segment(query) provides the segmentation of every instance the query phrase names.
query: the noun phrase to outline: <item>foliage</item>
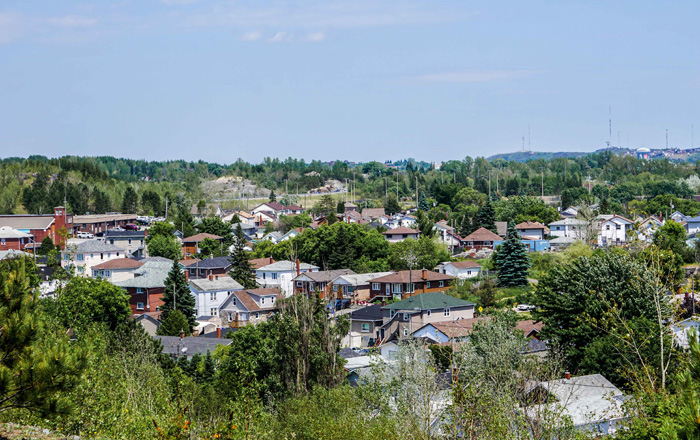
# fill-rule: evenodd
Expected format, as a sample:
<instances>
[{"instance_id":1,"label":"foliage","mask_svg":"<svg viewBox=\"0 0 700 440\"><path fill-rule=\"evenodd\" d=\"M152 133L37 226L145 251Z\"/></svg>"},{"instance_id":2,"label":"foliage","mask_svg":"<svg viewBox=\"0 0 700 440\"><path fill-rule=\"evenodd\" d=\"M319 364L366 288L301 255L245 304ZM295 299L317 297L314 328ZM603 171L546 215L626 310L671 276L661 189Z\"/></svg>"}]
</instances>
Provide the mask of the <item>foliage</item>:
<instances>
[{"instance_id":1,"label":"foliage","mask_svg":"<svg viewBox=\"0 0 700 440\"><path fill-rule=\"evenodd\" d=\"M432 238L436 236L437 232L434 223L428 215L424 211L418 210L416 213L417 227L423 237Z\"/></svg>"},{"instance_id":2,"label":"foliage","mask_svg":"<svg viewBox=\"0 0 700 440\"><path fill-rule=\"evenodd\" d=\"M495 212L492 204L488 199L479 209L475 218L473 228L475 230L484 227L492 232L497 233L497 229L495 223Z\"/></svg>"},{"instance_id":3,"label":"foliage","mask_svg":"<svg viewBox=\"0 0 700 440\"><path fill-rule=\"evenodd\" d=\"M32 263L24 259L12 259L5 264L0 271L0 413L11 409L24 408L47 415L69 412L71 408L71 401L65 398L65 393L76 386L86 362L87 352L71 345L66 334L51 330L45 324L39 308L37 287L27 273L26 267Z\"/></svg>"},{"instance_id":4,"label":"foliage","mask_svg":"<svg viewBox=\"0 0 700 440\"><path fill-rule=\"evenodd\" d=\"M396 196L393 193L388 195L387 201L385 205L385 211L387 215L392 215L398 213L402 211L401 207Z\"/></svg>"},{"instance_id":5,"label":"foliage","mask_svg":"<svg viewBox=\"0 0 700 440\"><path fill-rule=\"evenodd\" d=\"M280 229L281 232L285 233L293 229L300 228L307 228L312 220L310 216L305 213L301 213L303 214L291 215L292 216L281 215L279 219Z\"/></svg>"},{"instance_id":6,"label":"foliage","mask_svg":"<svg viewBox=\"0 0 700 440\"><path fill-rule=\"evenodd\" d=\"M161 257L173 260L178 260L181 255L181 248L174 235L175 227L170 223L166 221L162 222L157 222L150 226L148 233L145 239L147 246L149 256L156 257Z\"/></svg>"},{"instance_id":7,"label":"foliage","mask_svg":"<svg viewBox=\"0 0 700 440\"><path fill-rule=\"evenodd\" d=\"M664 250L669 250L681 257L687 254L686 240L687 236L685 228L679 223L667 220L656 232L654 235L653 240L654 245Z\"/></svg>"},{"instance_id":8,"label":"foliage","mask_svg":"<svg viewBox=\"0 0 700 440\"><path fill-rule=\"evenodd\" d=\"M229 273L231 277L245 288L250 289L254 288L257 286L254 273L251 266L249 253L245 249L245 237L240 223L236 225L232 256L230 260L232 264L232 266Z\"/></svg>"},{"instance_id":9,"label":"foliage","mask_svg":"<svg viewBox=\"0 0 700 440\"><path fill-rule=\"evenodd\" d=\"M390 246L388 260L390 268L394 270L404 270L409 269L408 256L412 254L415 258L415 262L413 269L423 268L432 270L438 263L450 260L450 255L445 246L427 237L420 237L418 240L410 239L395 243Z\"/></svg>"},{"instance_id":10,"label":"foliage","mask_svg":"<svg viewBox=\"0 0 700 440\"><path fill-rule=\"evenodd\" d=\"M190 327L186 330L186 334L191 334L196 322L195 298L191 293L184 271L177 260L174 260L172 267L165 280L164 292L162 298L163 304L160 308L162 321L166 319L171 311L178 310L182 312L186 317Z\"/></svg>"},{"instance_id":11,"label":"foliage","mask_svg":"<svg viewBox=\"0 0 700 440\"><path fill-rule=\"evenodd\" d=\"M121 208L121 213L136 213L138 205L138 195L132 186L127 186L124 192Z\"/></svg>"},{"instance_id":12,"label":"foliage","mask_svg":"<svg viewBox=\"0 0 700 440\"><path fill-rule=\"evenodd\" d=\"M506 287L526 286L528 283L527 277L530 264L530 258L526 247L522 242L513 222L511 221L508 226L508 230L506 240L498 247L497 251L493 256L494 265L498 272L500 285Z\"/></svg>"},{"instance_id":13,"label":"foliage","mask_svg":"<svg viewBox=\"0 0 700 440\"><path fill-rule=\"evenodd\" d=\"M42 241L40 247L35 252L39 255L49 255L50 252L56 249L56 248L50 236L47 235Z\"/></svg>"},{"instance_id":14,"label":"foliage","mask_svg":"<svg viewBox=\"0 0 700 440\"><path fill-rule=\"evenodd\" d=\"M190 333L190 324L187 318L181 310L171 310L162 320L160 325L157 330L157 335L172 336L180 336L183 331L188 337Z\"/></svg>"},{"instance_id":15,"label":"foliage","mask_svg":"<svg viewBox=\"0 0 700 440\"><path fill-rule=\"evenodd\" d=\"M206 233L222 237L223 249L227 250L234 242L233 235L232 225L223 221L220 217L207 217L202 219L197 228L200 233Z\"/></svg>"},{"instance_id":16,"label":"foliage","mask_svg":"<svg viewBox=\"0 0 700 440\"><path fill-rule=\"evenodd\" d=\"M426 212L429 210L429 206L427 202L426 196L424 191L421 191L418 197L418 202L417 206L420 211Z\"/></svg>"},{"instance_id":17,"label":"foliage","mask_svg":"<svg viewBox=\"0 0 700 440\"><path fill-rule=\"evenodd\" d=\"M175 225L175 228L180 230L184 237L189 237L195 235L196 231L194 219L187 206L182 205L177 208L177 215L174 221Z\"/></svg>"},{"instance_id":18,"label":"foliage","mask_svg":"<svg viewBox=\"0 0 700 440\"><path fill-rule=\"evenodd\" d=\"M479 299L478 306L486 309L492 307L496 304L496 290L494 285L490 280L486 279L487 280L482 281L479 287L476 292L476 294Z\"/></svg>"},{"instance_id":19,"label":"foliage","mask_svg":"<svg viewBox=\"0 0 700 440\"><path fill-rule=\"evenodd\" d=\"M213 257L219 257L228 255L228 248L224 248L222 243L220 241L209 238L205 238L198 244L199 252L195 257L202 259Z\"/></svg>"}]
</instances>

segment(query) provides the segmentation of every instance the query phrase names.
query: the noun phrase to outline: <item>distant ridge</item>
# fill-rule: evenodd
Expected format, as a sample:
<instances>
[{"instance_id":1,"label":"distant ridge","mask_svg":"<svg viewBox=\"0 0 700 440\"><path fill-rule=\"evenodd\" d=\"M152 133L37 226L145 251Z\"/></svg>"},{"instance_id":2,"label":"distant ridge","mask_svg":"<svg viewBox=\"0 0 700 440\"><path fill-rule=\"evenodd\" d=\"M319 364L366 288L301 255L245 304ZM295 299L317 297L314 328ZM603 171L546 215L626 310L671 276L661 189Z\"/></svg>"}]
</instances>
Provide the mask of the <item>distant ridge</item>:
<instances>
[{"instance_id":1,"label":"distant ridge","mask_svg":"<svg viewBox=\"0 0 700 440\"><path fill-rule=\"evenodd\" d=\"M596 153L594 152L550 152L518 151L518 152L498 154L488 157L489 162L495 159L503 159L507 161L524 162L540 159L550 160L554 158L577 158Z\"/></svg>"},{"instance_id":2,"label":"distant ridge","mask_svg":"<svg viewBox=\"0 0 700 440\"><path fill-rule=\"evenodd\" d=\"M541 152L521 151L494 155L487 158L490 161L497 159L503 159L507 161L523 162L540 159L549 160L556 158L576 158L604 152L610 152L617 155L625 155L629 154L634 155L638 150L626 148L614 147L610 147L596 150L592 152ZM679 162L692 161L700 160L700 148L670 148L666 149L646 149L648 159L666 159Z\"/></svg>"}]
</instances>

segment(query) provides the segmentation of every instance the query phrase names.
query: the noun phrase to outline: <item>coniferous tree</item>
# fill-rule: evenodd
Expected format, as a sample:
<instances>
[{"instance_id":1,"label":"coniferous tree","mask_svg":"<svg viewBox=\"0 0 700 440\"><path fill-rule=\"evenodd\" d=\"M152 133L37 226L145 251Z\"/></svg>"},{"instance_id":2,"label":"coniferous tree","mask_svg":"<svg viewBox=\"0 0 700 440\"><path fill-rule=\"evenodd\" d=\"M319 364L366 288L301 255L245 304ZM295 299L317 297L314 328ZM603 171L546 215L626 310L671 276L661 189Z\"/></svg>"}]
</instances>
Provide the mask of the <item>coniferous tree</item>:
<instances>
[{"instance_id":1,"label":"coniferous tree","mask_svg":"<svg viewBox=\"0 0 700 440\"><path fill-rule=\"evenodd\" d=\"M401 207L396 196L397 195L391 194L388 197L387 204L386 202L385 210L386 214L391 215L395 214L396 213L401 212Z\"/></svg>"},{"instance_id":2,"label":"coniferous tree","mask_svg":"<svg viewBox=\"0 0 700 440\"><path fill-rule=\"evenodd\" d=\"M269 202L276 202L276 196L273 190L270 191Z\"/></svg>"},{"instance_id":3,"label":"coniferous tree","mask_svg":"<svg viewBox=\"0 0 700 440\"><path fill-rule=\"evenodd\" d=\"M241 226L239 222L236 228L234 236L233 251L231 255L231 259L232 267L229 273L231 277L245 288L249 289L257 287L254 274L250 262L250 258L245 248L246 239Z\"/></svg>"},{"instance_id":4,"label":"coniferous tree","mask_svg":"<svg viewBox=\"0 0 700 440\"><path fill-rule=\"evenodd\" d=\"M164 336L180 336L181 332L184 332L186 336L190 336L190 325L187 318L181 310L171 310L166 317L162 319L161 324L157 329L156 334Z\"/></svg>"},{"instance_id":5,"label":"coniferous tree","mask_svg":"<svg viewBox=\"0 0 700 440\"><path fill-rule=\"evenodd\" d=\"M598 210L600 214L609 214L610 212L610 206L609 202L607 198L602 198L599 204L599 210Z\"/></svg>"},{"instance_id":6,"label":"coniferous tree","mask_svg":"<svg viewBox=\"0 0 700 440\"><path fill-rule=\"evenodd\" d=\"M178 213L175 222L175 228L181 231L184 237L188 237L192 236L196 234L196 230L193 216L185 205L181 205L178 209Z\"/></svg>"},{"instance_id":7,"label":"coniferous tree","mask_svg":"<svg viewBox=\"0 0 700 440\"><path fill-rule=\"evenodd\" d=\"M416 213L417 226L420 232L421 237L432 238L436 235L436 229L434 223L426 213L420 210L419 209Z\"/></svg>"},{"instance_id":8,"label":"coniferous tree","mask_svg":"<svg viewBox=\"0 0 700 440\"><path fill-rule=\"evenodd\" d=\"M500 286L509 287L525 286L528 284L527 277L530 264L530 258L526 246L522 243L519 235L515 227L515 223L511 221L509 224L506 239L499 247L494 257L495 265L498 271L499 282Z\"/></svg>"},{"instance_id":9,"label":"coniferous tree","mask_svg":"<svg viewBox=\"0 0 700 440\"><path fill-rule=\"evenodd\" d=\"M488 199L479 209L476 216L474 230L483 227L497 234L497 229L495 223L495 212L491 203Z\"/></svg>"},{"instance_id":10,"label":"coniferous tree","mask_svg":"<svg viewBox=\"0 0 700 440\"><path fill-rule=\"evenodd\" d=\"M38 256L39 255L48 255L51 251L55 249L55 246L50 236L47 235L42 241L40 246L37 251Z\"/></svg>"},{"instance_id":11,"label":"coniferous tree","mask_svg":"<svg viewBox=\"0 0 700 440\"><path fill-rule=\"evenodd\" d=\"M94 212L97 214L103 214L107 212L111 211L111 203L108 195L103 191L96 187L93 190Z\"/></svg>"},{"instance_id":12,"label":"coniferous tree","mask_svg":"<svg viewBox=\"0 0 700 440\"><path fill-rule=\"evenodd\" d=\"M426 196L424 191L421 191L421 192L418 199L418 209L423 211L426 212L430 209L428 204L427 201Z\"/></svg>"},{"instance_id":13,"label":"coniferous tree","mask_svg":"<svg viewBox=\"0 0 700 440\"><path fill-rule=\"evenodd\" d=\"M130 186L128 186L125 191L123 196L122 205L121 209L122 213L130 213L132 214L137 212L138 204L138 195L134 189Z\"/></svg>"},{"instance_id":14,"label":"coniferous tree","mask_svg":"<svg viewBox=\"0 0 700 440\"><path fill-rule=\"evenodd\" d=\"M187 334L191 334L192 330L196 324L195 319L196 314L195 305L195 299L190 290L185 274L178 261L174 259L173 265L165 281L165 286L163 296L163 304L161 307L161 315L163 320L167 318L171 311L178 310L184 314L189 324L189 328L185 329Z\"/></svg>"}]
</instances>

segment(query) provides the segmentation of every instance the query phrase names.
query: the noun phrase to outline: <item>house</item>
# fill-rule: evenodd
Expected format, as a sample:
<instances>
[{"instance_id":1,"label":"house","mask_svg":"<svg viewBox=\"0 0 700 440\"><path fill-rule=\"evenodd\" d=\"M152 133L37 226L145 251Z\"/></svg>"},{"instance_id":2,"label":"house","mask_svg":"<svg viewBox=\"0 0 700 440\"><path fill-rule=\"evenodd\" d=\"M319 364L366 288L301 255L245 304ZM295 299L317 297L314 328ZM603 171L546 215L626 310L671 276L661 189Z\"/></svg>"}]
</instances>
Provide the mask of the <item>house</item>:
<instances>
[{"instance_id":1,"label":"house","mask_svg":"<svg viewBox=\"0 0 700 440\"><path fill-rule=\"evenodd\" d=\"M92 267L92 278L101 278L113 283L130 279L134 277L134 272L141 267L144 263L140 261L128 258L116 258L96 265Z\"/></svg>"},{"instance_id":2,"label":"house","mask_svg":"<svg viewBox=\"0 0 700 440\"><path fill-rule=\"evenodd\" d=\"M651 243L656 232L664 224L661 220L655 216L649 216L649 217L639 220L635 222L634 228L636 232L636 238L640 241L644 243Z\"/></svg>"},{"instance_id":3,"label":"house","mask_svg":"<svg viewBox=\"0 0 700 440\"><path fill-rule=\"evenodd\" d=\"M204 356L208 353L213 353L217 347L221 345L226 346L231 344L232 340L227 338L212 338L188 336L168 336L154 335L153 337L161 342L163 349L163 353L171 356L176 359L184 357L189 360L196 354Z\"/></svg>"},{"instance_id":4,"label":"house","mask_svg":"<svg viewBox=\"0 0 700 440\"><path fill-rule=\"evenodd\" d=\"M372 221L377 220L385 216L385 208L364 208L361 213L362 218L367 221Z\"/></svg>"},{"instance_id":5,"label":"house","mask_svg":"<svg viewBox=\"0 0 700 440\"><path fill-rule=\"evenodd\" d=\"M379 339L384 342L394 339L410 339L414 331L419 329L430 323L439 322L450 320L454 321L474 318L474 310L475 304L438 292L429 292L416 295L388 305L382 306L383 316L383 323L379 330Z\"/></svg>"},{"instance_id":6,"label":"house","mask_svg":"<svg viewBox=\"0 0 700 440\"><path fill-rule=\"evenodd\" d=\"M187 272L188 279L208 278L211 276L226 276L230 270L232 265L230 258L225 256L223 257L213 257L202 259L181 260L181 265Z\"/></svg>"},{"instance_id":7,"label":"house","mask_svg":"<svg viewBox=\"0 0 700 440\"><path fill-rule=\"evenodd\" d=\"M575 238L561 236L556 238L549 240L550 248L555 251L560 251L566 248L577 241L580 241Z\"/></svg>"},{"instance_id":8,"label":"house","mask_svg":"<svg viewBox=\"0 0 700 440\"><path fill-rule=\"evenodd\" d=\"M435 268L435 272L448 275L457 278L462 279L478 277L481 272L482 266L472 260L464 260L466 261L450 262L445 262L441 263Z\"/></svg>"},{"instance_id":9,"label":"house","mask_svg":"<svg viewBox=\"0 0 700 440\"><path fill-rule=\"evenodd\" d=\"M257 284L262 287L281 287L281 282L284 275L285 275L291 279L300 274L319 270L319 267L314 265L299 262L298 260L294 262L286 260L284 261L277 261L255 269L256 281Z\"/></svg>"},{"instance_id":10,"label":"house","mask_svg":"<svg viewBox=\"0 0 700 440\"><path fill-rule=\"evenodd\" d=\"M602 247L613 245L619 246L625 244L629 241L628 233L631 233L634 222L619 215L615 215L609 219L602 222L600 228L598 236L598 245Z\"/></svg>"},{"instance_id":11,"label":"house","mask_svg":"<svg viewBox=\"0 0 700 440\"><path fill-rule=\"evenodd\" d=\"M394 272L379 272L377 273L370 273L346 275L342 275L333 280L333 284L338 298L347 298L351 299L355 302L366 301L370 299L370 293L371 283L374 279L388 275Z\"/></svg>"},{"instance_id":12,"label":"house","mask_svg":"<svg viewBox=\"0 0 700 440\"><path fill-rule=\"evenodd\" d=\"M4 251L13 250L22 251L24 247L34 241L31 234L6 226L2 226L0 229L0 251Z\"/></svg>"},{"instance_id":13,"label":"house","mask_svg":"<svg viewBox=\"0 0 700 440\"><path fill-rule=\"evenodd\" d=\"M429 323L414 331L412 335L414 339L426 338L440 344L451 342L463 341L471 334L476 324L488 320L488 317L478 317L462 319L433 322Z\"/></svg>"},{"instance_id":14,"label":"house","mask_svg":"<svg viewBox=\"0 0 700 440\"><path fill-rule=\"evenodd\" d=\"M223 238L219 236L207 233L200 233L193 236L187 237L182 239L183 255L187 258L199 254L200 250L199 248L199 244L206 239L209 239L217 241L221 243Z\"/></svg>"},{"instance_id":15,"label":"house","mask_svg":"<svg viewBox=\"0 0 700 440\"><path fill-rule=\"evenodd\" d=\"M137 224L137 214L127 214L113 213L111 214L81 215L73 215L73 220L71 233L74 235L78 232L88 232L96 235L101 234L109 230L116 228L122 228L128 224Z\"/></svg>"},{"instance_id":16,"label":"house","mask_svg":"<svg viewBox=\"0 0 700 440\"><path fill-rule=\"evenodd\" d=\"M421 233L417 230L406 227L400 226L386 231L382 233L388 242L393 243L400 242L408 238L413 239L418 239Z\"/></svg>"},{"instance_id":17,"label":"house","mask_svg":"<svg viewBox=\"0 0 700 440\"><path fill-rule=\"evenodd\" d=\"M585 240L588 223L586 221L574 218L568 218L550 223L549 222L550 235L557 237L569 237L578 240Z\"/></svg>"},{"instance_id":18,"label":"house","mask_svg":"<svg viewBox=\"0 0 700 440\"><path fill-rule=\"evenodd\" d=\"M426 269L420 270L404 270L381 277L373 279L371 285L370 294L371 300L378 297L387 298L406 298L418 294L429 292L443 292L449 289L454 277L446 274L442 274Z\"/></svg>"},{"instance_id":19,"label":"house","mask_svg":"<svg viewBox=\"0 0 700 440\"><path fill-rule=\"evenodd\" d=\"M31 258L35 255L23 251L19 251L15 249L11 249L7 250L0 250L0 261L7 259L18 258Z\"/></svg>"},{"instance_id":20,"label":"house","mask_svg":"<svg viewBox=\"0 0 700 440\"><path fill-rule=\"evenodd\" d=\"M344 205L344 212L346 213L352 211L358 212L358 207L356 204L349 202L345 202Z\"/></svg>"},{"instance_id":21,"label":"house","mask_svg":"<svg viewBox=\"0 0 700 440\"><path fill-rule=\"evenodd\" d=\"M700 231L700 215L693 217L689 217L685 219L686 224L685 227L688 234L689 235L693 235Z\"/></svg>"},{"instance_id":22,"label":"house","mask_svg":"<svg viewBox=\"0 0 700 440\"><path fill-rule=\"evenodd\" d=\"M146 231L122 230L109 230L104 233L104 241L108 243L124 249L126 250L127 256L142 257L144 256L145 247L144 243Z\"/></svg>"},{"instance_id":23,"label":"house","mask_svg":"<svg viewBox=\"0 0 700 440\"><path fill-rule=\"evenodd\" d=\"M223 222L230 223L233 219L236 215L240 221L241 225L247 225L254 226L255 222L255 215L249 213L245 211L239 210L241 211L234 211L221 217Z\"/></svg>"},{"instance_id":24,"label":"house","mask_svg":"<svg viewBox=\"0 0 700 440\"><path fill-rule=\"evenodd\" d=\"M93 267L97 265L113 259L125 258L126 250L99 240L86 240L76 245L69 245L62 251L61 264L64 268L72 267L76 268L77 275L86 276L91 276Z\"/></svg>"},{"instance_id":25,"label":"house","mask_svg":"<svg viewBox=\"0 0 700 440\"><path fill-rule=\"evenodd\" d=\"M65 244L61 231L64 230L67 234L72 229L73 219L73 215L68 215L64 207L60 206L54 208L53 214L45 215L0 215L0 227L8 227L30 235L35 243L41 243L46 236L50 237L53 242L63 248Z\"/></svg>"},{"instance_id":26,"label":"house","mask_svg":"<svg viewBox=\"0 0 700 440\"><path fill-rule=\"evenodd\" d=\"M310 271L306 273L302 273L294 278L294 294L305 294L318 293L321 298L327 298L334 292L333 285L333 281L340 276L355 274L355 272L349 269L336 269L338 270L318 271Z\"/></svg>"},{"instance_id":27,"label":"house","mask_svg":"<svg viewBox=\"0 0 700 440\"><path fill-rule=\"evenodd\" d=\"M537 252L546 251L550 249L550 244L548 240L544 239L536 239L533 237L528 237L524 236L526 237L522 237L520 241L525 245L529 252Z\"/></svg>"},{"instance_id":28,"label":"house","mask_svg":"<svg viewBox=\"0 0 700 440\"><path fill-rule=\"evenodd\" d=\"M369 347L373 346L379 337L379 329L383 324L383 313L381 304L375 304L352 311L349 315L350 322L349 343L349 347Z\"/></svg>"},{"instance_id":29,"label":"house","mask_svg":"<svg viewBox=\"0 0 700 440\"><path fill-rule=\"evenodd\" d=\"M301 234L304 230L304 228L298 227L300 228L295 228L290 230L282 236L279 240L279 242L282 242L293 238Z\"/></svg>"},{"instance_id":30,"label":"house","mask_svg":"<svg viewBox=\"0 0 700 440\"><path fill-rule=\"evenodd\" d=\"M263 240L269 241L273 243L274 244L278 244L282 239L283 235L282 233L277 231L274 231L267 234L263 237Z\"/></svg>"},{"instance_id":31,"label":"house","mask_svg":"<svg viewBox=\"0 0 700 440\"><path fill-rule=\"evenodd\" d=\"M252 270L256 270L262 267L275 262L275 260L271 257L267 257L269 258L265 258L253 259L249 260L250 265L252 269Z\"/></svg>"},{"instance_id":32,"label":"house","mask_svg":"<svg viewBox=\"0 0 700 440\"><path fill-rule=\"evenodd\" d=\"M503 238L505 238L507 234L508 222L502 221L496 221L494 223L497 229L496 234Z\"/></svg>"},{"instance_id":33,"label":"house","mask_svg":"<svg viewBox=\"0 0 700 440\"><path fill-rule=\"evenodd\" d=\"M498 235L483 227L480 228L463 238L465 248L478 250L485 249L496 249L494 248L504 240Z\"/></svg>"},{"instance_id":34,"label":"house","mask_svg":"<svg viewBox=\"0 0 700 440\"><path fill-rule=\"evenodd\" d=\"M538 222L525 221L515 226L517 231L521 237L526 238L530 240L545 240L550 230L546 226Z\"/></svg>"},{"instance_id":35,"label":"house","mask_svg":"<svg viewBox=\"0 0 700 440\"><path fill-rule=\"evenodd\" d=\"M291 204L289 205L285 205L282 211L282 214L287 215L296 215L304 213L304 209L297 205Z\"/></svg>"},{"instance_id":36,"label":"house","mask_svg":"<svg viewBox=\"0 0 700 440\"><path fill-rule=\"evenodd\" d=\"M542 413L558 414L569 419L577 429L597 436L602 435L614 435L625 417L622 405L624 397L621 391L600 374L596 374L574 377L567 373L563 379L539 382L535 383L528 394L535 396L532 400L544 402L540 404L531 405L525 408L526 414L533 420L537 421Z\"/></svg>"},{"instance_id":37,"label":"house","mask_svg":"<svg viewBox=\"0 0 700 440\"><path fill-rule=\"evenodd\" d=\"M675 343L679 346L685 349L689 349L689 333L691 330L695 332L700 336L700 322L697 317L692 317L678 322L672 325L672 330Z\"/></svg>"},{"instance_id":38,"label":"house","mask_svg":"<svg viewBox=\"0 0 700 440\"><path fill-rule=\"evenodd\" d=\"M190 280L189 284L192 295L195 297L195 309L198 317L205 316L211 316L215 317L219 316L219 309L226 299L236 290L242 290L244 287L227 275L221 276L210 275L209 277L205 278Z\"/></svg>"},{"instance_id":39,"label":"house","mask_svg":"<svg viewBox=\"0 0 700 440\"><path fill-rule=\"evenodd\" d=\"M689 217L680 212L676 210L668 217L674 221L679 222L686 221Z\"/></svg>"},{"instance_id":40,"label":"house","mask_svg":"<svg viewBox=\"0 0 700 440\"><path fill-rule=\"evenodd\" d=\"M417 220L414 217L406 215L408 216L404 216L399 219L399 227L415 228L417 224Z\"/></svg>"},{"instance_id":41,"label":"house","mask_svg":"<svg viewBox=\"0 0 700 440\"><path fill-rule=\"evenodd\" d=\"M281 297L279 289L273 288L259 288L257 289L235 290L228 297L221 305L219 309L219 315L224 326L236 328L265 321L274 313L277 311L277 303Z\"/></svg>"},{"instance_id":42,"label":"house","mask_svg":"<svg viewBox=\"0 0 700 440\"><path fill-rule=\"evenodd\" d=\"M561 212L560 214L563 219L570 218L575 218L578 214L578 209L579 208L571 206L573 207L569 207L562 211Z\"/></svg>"},{"instance_id":43,"label":"house","mask_svg":"<svg viewBox=\"0 0 700 440\"><path fill-rule=\"evenodd\" d=\"M158 329L161 323L159 320L147 313L144 313L139 315L135 316L134 321L141 325L147 333L151 336L155 336Z\"/></svg>"},{"instance_id":44,"label":"house","mask_svg":"<svg viewBox=\"0 0 700 440\"><path fill-rule=\"evenodd\" d=\"M145 313L150 313L157 318L159 317L160 308L163 304L162 298L165 288L165 281L172 267L172 261L161 257L151 257L141 260L144 264L135 271L133 278L113 283L116 285L123 288L129 296L129 303L133 315L137 315Z\"/></svg>"},{"instance_id":45,"label":"house","mask_svg":"<svg viewBox=\"0 0 700 440\"><path fill-rule=\"evenodd\" d=\"M263 213L275 220L284 212L285 207L281 203L274 201L276 202L271 202L263 203L255 207L251 210L251 214L256 215L263 214Z\"/></svg>"}]
</instances>

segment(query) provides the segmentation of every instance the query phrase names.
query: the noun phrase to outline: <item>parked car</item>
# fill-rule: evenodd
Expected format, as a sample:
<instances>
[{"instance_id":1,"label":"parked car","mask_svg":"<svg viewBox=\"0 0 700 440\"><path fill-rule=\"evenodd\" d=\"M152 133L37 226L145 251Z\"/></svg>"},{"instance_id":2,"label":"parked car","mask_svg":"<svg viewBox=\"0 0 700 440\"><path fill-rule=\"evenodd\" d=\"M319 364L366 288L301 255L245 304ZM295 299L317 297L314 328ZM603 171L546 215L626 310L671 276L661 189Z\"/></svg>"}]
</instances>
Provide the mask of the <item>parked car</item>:
<instances>
[{"instance_id":1,"label":"parked car","mask_svg":"<svg viewBox=\"0 0 700 440\"><path fill-rule=\"evenodd\" d=\"M522 312L530 311L535 309L535 306L533 305L523 304L519 304L516 309L517 311Z\"/></svg>"},{"instance_id":2,"label":"parked car","mask_svg":"<svg viewBox=\"0 0 700 440\"><path fill-rule=\"evenodd\" d=\"M77 233L77 238L81 238L90 239L94 238L94 236L92 233L80 231L80 232Z\"/></svg>"},{"instance_id":3,"label":"parked car","mask_svg":"<svg viewBox=\"0 0 700 440\"><path fill-rule=\"evenodd\" d=\"M124 225L124 230L129 230L134 231L138 230L138 225L131 223Z\"/></svg>"}]
</instances>

